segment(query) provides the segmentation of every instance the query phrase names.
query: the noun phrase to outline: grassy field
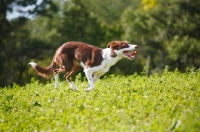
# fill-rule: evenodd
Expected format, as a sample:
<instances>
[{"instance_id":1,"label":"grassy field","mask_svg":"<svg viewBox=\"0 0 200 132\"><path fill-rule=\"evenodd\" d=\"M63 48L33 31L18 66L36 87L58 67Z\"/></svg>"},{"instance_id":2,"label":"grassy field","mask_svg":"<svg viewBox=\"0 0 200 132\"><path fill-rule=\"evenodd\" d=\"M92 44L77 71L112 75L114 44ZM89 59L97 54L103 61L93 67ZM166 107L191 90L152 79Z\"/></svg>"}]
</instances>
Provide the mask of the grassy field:
<instances>
[{"instance_id":1,"label":"grassy field","mask_svg":"<svg viewBox=\"0 0 200 132\"><path fill-rule=\"evenodd\" d=\"M63 81L58 89L54 89L54 82L50 82L46 84L42 84L33 78L31 83L21 87L15 84L13 87L1 88L0 91L0 131L21 132L41 131L56 132L62 132L66 131L73 132L83 132L87 131L92 132L151 132L158 132L173 131L177 132L181 131L190 132L196 132L200 130L200 71L192 71L184 73L166 71L160 75L153 75L149 77L137 75L125 76L120 76L110 75L96 82L96 90L89 92L84 92L84 88L88 85L86 81L81 81L77 78L75 82L80 91L76 92L72 91L67 83Z\"/></svg>"}]
</instances>

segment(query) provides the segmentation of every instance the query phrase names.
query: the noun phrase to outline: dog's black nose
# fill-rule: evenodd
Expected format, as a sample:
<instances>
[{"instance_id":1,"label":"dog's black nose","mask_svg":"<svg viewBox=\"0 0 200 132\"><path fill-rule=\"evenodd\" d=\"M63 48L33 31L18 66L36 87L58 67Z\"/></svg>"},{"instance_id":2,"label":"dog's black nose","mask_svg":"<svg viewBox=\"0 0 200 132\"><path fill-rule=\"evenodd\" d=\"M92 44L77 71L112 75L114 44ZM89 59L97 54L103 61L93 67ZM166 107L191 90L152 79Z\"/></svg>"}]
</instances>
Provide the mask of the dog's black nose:
<instances>
[{"instance_id":1,"label":"dog's black nose","mask_svg":"<svg viewBox=\"0 0 200 132\"><path fill-rule=\"evenodd\" d=\"M139 47L136 45L135 48L136 49Z\"/></svg>"}]
</instances>

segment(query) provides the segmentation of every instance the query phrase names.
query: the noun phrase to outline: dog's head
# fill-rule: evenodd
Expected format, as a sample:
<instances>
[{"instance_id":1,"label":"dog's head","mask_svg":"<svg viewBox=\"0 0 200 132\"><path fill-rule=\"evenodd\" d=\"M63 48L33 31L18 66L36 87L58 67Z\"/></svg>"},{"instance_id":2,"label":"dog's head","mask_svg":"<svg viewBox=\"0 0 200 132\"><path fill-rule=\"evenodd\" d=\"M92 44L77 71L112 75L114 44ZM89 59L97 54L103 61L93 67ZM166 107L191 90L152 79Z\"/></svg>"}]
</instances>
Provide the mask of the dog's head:
<instances>
[{"instance_id":1,"label":"dog's head","mask_svg":"<svg viewBox=\"0 0 200 132\"><path fill-rule=\"evenodd\" d=\"M107 48L110 48L111 50L111 57L116 57L118 55L123 56L121 57L127 58L131 60L135 59L134 58L135 53L136 54L137 45L133 45L126 41L113 41L108 43Z\"/></svg>"}]
</instances>

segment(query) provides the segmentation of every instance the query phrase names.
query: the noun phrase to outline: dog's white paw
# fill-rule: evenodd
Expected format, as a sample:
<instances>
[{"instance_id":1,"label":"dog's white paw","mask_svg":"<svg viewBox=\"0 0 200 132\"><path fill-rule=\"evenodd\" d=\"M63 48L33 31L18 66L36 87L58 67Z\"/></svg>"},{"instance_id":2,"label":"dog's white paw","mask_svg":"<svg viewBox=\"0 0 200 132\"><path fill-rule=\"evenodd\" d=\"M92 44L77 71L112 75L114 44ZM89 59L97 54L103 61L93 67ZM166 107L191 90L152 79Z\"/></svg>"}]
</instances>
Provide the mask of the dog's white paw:
<instances>
[{"instance_id":1,"label":"dog's white paw","mask_svg":"<svg viewBox=\"0 0 200 132\"><path fill-rule=\"evenodd\" d=\"M79 90L75 88L72 88L72 90L76 91L74 92L79 92Z\"/></svg>"},{"instance_id":2,"label":"dog's white paw","mask_svg":"<svg viewBox=\"0 0 200 132\"><path fill-rule=\"evenodd\" d=\"M58 88L60 86L58 85L54 85L54 88Z\"/></svg>"},{"instance_id":3,"label":"dog's white paw","mask_svg":"<svg viewBox=\"0 0 200 132\"><path fill-rule=\"evenodd\" d=\"M88 92L95 89L93 88L89 87L85 89L85 92Z\"/></svg>"}]
</instances>

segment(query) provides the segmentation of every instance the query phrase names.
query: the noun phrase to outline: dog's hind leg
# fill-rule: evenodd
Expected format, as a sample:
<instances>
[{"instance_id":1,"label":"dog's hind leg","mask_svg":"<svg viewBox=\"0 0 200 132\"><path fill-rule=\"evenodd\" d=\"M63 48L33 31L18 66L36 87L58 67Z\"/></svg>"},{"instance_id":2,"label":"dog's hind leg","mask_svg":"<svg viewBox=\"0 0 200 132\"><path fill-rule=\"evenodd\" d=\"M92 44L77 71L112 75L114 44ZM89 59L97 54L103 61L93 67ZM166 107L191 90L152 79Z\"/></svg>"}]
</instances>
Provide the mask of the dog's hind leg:
<instances>
[{"instance_id":1,"label":"dog's hind leg","mask_svg":"<svg viewBox=\"0 0 200 132\"><path fill-rule=\"evenodd\" d=\"M59 73L65 72L67 70L64 68L60 68L58 69L54 69L53 72L54 74L55 86L53 87L58 88L59 84L58 81L59 75L58 77Z\"/></svg>"},{"instance_id":2,"label":"dog's hind leg","mask_svg":"<svg viewBox=\"0 0 200 132\"><path fill-rule=\"evenodd\" d=\"M60 73L65 71L65 69L56 69L54 70L53 71L54 74L55 86L53 87L58 88L59 86L58 80L59 76L59 72Z\"/></svg>"},{"instance_id":3,"label":"dog's hind leg","mask_svg":"<svg viewBox=\"0 0 200 132\"><path fill-rule=\"evenodd\" d=\"M70 77L73 73L73 71L71 71L67 72L64 76L64 77L74 91L78 91L75 85L71 82Z\"/></svg>"},{"instance_id":4,"label":"dog's hind leg","mask_svg":"<svg viewBox=\"0 0 200 132\"><path fill-rule=\"evenodd\" d=\"M77 59L74 59L73 61L73 65L70 71L65 74L64 76L66 80L74 91L78 91L78 90L74 84L73 83L72 81L71 83L70 77L75 73L81 70L82 68L82 67Z\"/></svg>"},{"instance_id":5,"label":"dog's hind leg","mask_svg":"<svg viewBox=\"0 0 200 132\"><path fill-rule=\"evenodd\" d=\"M59 74L55 74L54 76L55 82L55 86L53 87L58 88L59 86L58 79L59 75L58 77Z\"/></svg>"},{"instance_id":6,"label":"dog's hind leg","mask_svg":"<svg viewBox=\"0 0 200 132\"><path fill-rule=\"evenodd\" d=\"M78 91L78 90L74 84L75 83L71 82L70 77L77 71L69 71L71 72L67 72L64 76L66 80L74 91Z\"/></svg>"}]
</instances>

